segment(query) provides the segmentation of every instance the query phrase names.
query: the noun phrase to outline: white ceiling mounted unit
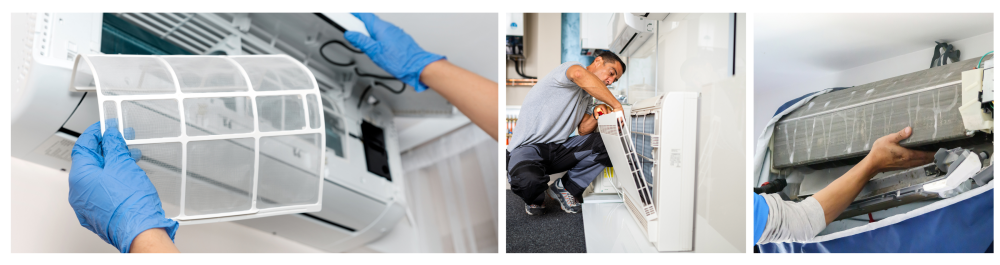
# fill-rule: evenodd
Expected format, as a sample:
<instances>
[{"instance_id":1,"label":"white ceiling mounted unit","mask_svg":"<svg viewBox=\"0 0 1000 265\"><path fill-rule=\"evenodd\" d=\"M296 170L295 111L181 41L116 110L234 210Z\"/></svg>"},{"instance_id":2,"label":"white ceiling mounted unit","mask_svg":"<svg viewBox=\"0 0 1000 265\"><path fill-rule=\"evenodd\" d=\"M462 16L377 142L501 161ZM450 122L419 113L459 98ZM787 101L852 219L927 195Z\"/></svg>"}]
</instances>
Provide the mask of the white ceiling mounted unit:
<instances>
[{"instance_id":1,"label":"white ceiling mounted unit","mask_svg":"<svg viewBox=\"0 0 1000 265\"><path fill-rule=\"evenodd\" d=\"M312 74L305 66L286 55L218 56L94 55L77 56L71 87L71 91L96 91L103 132L111 126L105 123L115 121L137 163L147 174L157 190L167 216L184 224L219 222L295 213L314 212L321 210L324 177L325 145L323 113L320 109L320 92Z\"/></svg>"}]
</instances>

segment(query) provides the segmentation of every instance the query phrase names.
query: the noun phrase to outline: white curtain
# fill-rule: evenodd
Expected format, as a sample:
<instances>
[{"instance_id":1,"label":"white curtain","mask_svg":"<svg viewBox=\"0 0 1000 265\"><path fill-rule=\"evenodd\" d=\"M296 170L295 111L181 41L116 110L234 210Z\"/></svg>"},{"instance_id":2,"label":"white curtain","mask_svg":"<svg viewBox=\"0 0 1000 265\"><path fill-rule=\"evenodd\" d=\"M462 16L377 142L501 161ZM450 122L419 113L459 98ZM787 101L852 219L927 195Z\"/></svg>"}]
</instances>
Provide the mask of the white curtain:
<instances>
[{"instance_id":1,"label":"white curtain","mask_svg":"<svg viewBox=\"0 0 1000 265\"><path fill-rule=\"evenodd\" d=\"M497 252L498 192L498 143L475 125L469 124L439 138L403 153L401 158L406 178L405 182L407 203L417 231L417 252Z\"/></svg>"}]
</instances>

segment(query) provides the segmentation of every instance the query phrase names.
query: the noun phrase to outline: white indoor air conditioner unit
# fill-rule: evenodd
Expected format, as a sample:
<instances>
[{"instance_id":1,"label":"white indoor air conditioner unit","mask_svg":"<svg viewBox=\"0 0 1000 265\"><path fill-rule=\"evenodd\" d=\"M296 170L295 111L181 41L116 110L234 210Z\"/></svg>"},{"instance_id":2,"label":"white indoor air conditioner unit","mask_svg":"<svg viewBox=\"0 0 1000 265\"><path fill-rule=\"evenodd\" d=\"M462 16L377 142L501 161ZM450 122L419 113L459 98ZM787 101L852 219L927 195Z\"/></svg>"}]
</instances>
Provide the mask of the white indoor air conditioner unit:
<instances>
[{"instance_id":1,"label":"white indoor air conditioner unit","mask_svg":"<svg viewBox=\"0 0 1000 265\"><path fill-rule=\"evenodd\" d=\"M436 93L417 93L403 86L343 39L344 28L359 28L348 14L191 13L35 13L13 15L12 45L12 156L55 169L69 171L71 150L78 136L92 123L119 116L120 128L131 127L137 131L136 139L127 140L130 148L144 148L139 164L153 180L161 173L180 177L185 169L178 154L187 153L187 184L175 183L181 178L165 178L156 188L175 186L170 192L160 192L166 212L185 224L234 220L238 223L325 251L338 252L352 249L384 236L405 216L406 208L399 139L392 117L405 116L423 117L452 115L453 106ZM102 55L102 48L117 47L105 42L116 38L129 45L149 41L167 42L191 54L184 56ZM102 83L102 89L141 84L170 90L168 94L101 93L84 72L77 72L80 83L73 83L74 66L78 57L89 69L98 71L99 82L120 78L121 84ZM219 170L206 163L252 157L259 152L259 162L236 163L250 168L260 163L259 170L241 171L241 178L226 178L236 170ZM244 155L192 161L190 155L207 155L196 148L222 148ZM210 194L206 205L184 205L180 185L187 187L187 195ZM228 140L220 146L195 146L198 140ZM138 139L140 130L157 138ZM128 38L135 34L147 34L153 38ZM244 176L249 172L258 175L252 181ZM295 85L305 85L300 89L286 89ZM186 150L177 149L186 141ZM266 180L265 175L281 176Z\"/></svg>"},{"instance_id":2,"label":"white indoor air conditioner unit","mask_svg":"<svg viewBox=\"0 0 1000 265\"><path fill-rule=\"evenodd\" d=\"M611 43L607 46L611 51L617 54L629 54L650 38L656 30L656 21L664 19L668 13L614 13L611 19Z\"/></svg>"},{"instance_id":3,"label":"white indoor air conditioner unit","mask_svg":"<svg viewBox=\"0 0 1000 265\"><path fill-rule=\"evenodd\" d=\"M633 105L626 118L617 112L601 116L598 123L600 132L612 162L616 186L633 218L658 251L693 251L696 162L696 152L699 96L698 92L671 92L666 94L644 100ZM619 122L619 118L624 118L625 124Z\"/></svg>"}]
</instances>

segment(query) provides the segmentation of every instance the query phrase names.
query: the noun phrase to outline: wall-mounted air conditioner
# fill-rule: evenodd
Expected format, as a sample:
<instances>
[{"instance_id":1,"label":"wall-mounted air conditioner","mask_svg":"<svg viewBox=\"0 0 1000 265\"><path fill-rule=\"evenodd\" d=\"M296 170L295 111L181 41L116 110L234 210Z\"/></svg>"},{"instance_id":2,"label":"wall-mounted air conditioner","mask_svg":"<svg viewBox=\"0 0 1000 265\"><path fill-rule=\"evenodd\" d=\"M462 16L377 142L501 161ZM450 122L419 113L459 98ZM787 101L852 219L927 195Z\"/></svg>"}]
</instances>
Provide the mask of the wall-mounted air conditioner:
<instances>
[{"instance_id":1,"label":"wall-mounted air conditioner","mask_svg":"<svg viewBox=\"0 0 1000 265\"><path fill-rule=\"evenodd\" d=\"M660 96L644 100L632 106L627 118L617 112L599 117L599 130L612 162L615 177L613 181L623 197L625 205L648 239L660 251L693 251L695 192L696 146L697 138L699 94L695 92L671 92Z\"/></svg>"}]
</instances>

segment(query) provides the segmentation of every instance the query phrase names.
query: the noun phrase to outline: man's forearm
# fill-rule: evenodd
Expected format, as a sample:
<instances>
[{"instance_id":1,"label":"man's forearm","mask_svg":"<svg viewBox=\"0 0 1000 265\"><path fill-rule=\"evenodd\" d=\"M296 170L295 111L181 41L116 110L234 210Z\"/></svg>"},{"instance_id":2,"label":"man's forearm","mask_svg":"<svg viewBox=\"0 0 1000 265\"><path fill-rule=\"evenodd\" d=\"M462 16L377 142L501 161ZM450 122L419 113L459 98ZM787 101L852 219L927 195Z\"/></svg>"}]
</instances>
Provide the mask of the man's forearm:
<instances>
[{"instance_id":1,"label":"man's forearm","mask_svg":"<svg viewBox=\"0 0 1000 265\"><path fill-rule=\"evenodd\" d=\"M571 80L592 96L597 99L610 105L616 111L621 110L622 106L607 87L599 78L582 67L577 66L572 68L573 73L569 76Z\"/></svg>"},{"instance_id":2,"label":"man's forearm","mask_svg":"<svg viewBox=\"0 0 1000 265\"><path fill-rule=\"evenodd\" d=\"M578 127L578 134L581 135L586 135L592 132L596 129L598 122L597 120L592 117L594 116L589 115L585 115L583 119L581 121Z\"/></svg>"},{"instance_id":3,"label":"man's forearm","mask_svg":"<svg viewBox=\"0 0 1000 265\"><path fill-rule=\"evenodd\" d=\"M844 175L838 178L813 196L822 206L827 224L835 220L854 200L863 188L877 172L870 164L870 162L866 159L856 165Z\"/></svg>"}]
</instances>

